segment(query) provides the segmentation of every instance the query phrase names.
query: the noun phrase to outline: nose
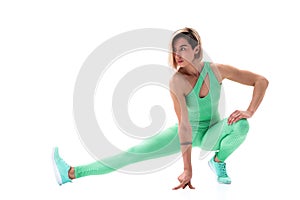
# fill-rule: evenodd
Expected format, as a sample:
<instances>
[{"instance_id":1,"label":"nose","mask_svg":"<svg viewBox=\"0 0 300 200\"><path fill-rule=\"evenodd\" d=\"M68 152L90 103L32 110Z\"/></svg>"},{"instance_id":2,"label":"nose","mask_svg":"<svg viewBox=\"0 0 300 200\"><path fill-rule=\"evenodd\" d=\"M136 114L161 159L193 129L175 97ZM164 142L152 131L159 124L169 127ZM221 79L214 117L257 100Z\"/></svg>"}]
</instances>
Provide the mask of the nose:
<instances>
[{"instance_id":1,"label":"nose","mask_svg":"<svg viewBox=\"0 0 300 200\"><path fill-rule=\"evenodd\" d=\"M180 53L178 53L174 52L176 60L177 59L181 59L182 57Z\"/></svg>"}]
</instances>

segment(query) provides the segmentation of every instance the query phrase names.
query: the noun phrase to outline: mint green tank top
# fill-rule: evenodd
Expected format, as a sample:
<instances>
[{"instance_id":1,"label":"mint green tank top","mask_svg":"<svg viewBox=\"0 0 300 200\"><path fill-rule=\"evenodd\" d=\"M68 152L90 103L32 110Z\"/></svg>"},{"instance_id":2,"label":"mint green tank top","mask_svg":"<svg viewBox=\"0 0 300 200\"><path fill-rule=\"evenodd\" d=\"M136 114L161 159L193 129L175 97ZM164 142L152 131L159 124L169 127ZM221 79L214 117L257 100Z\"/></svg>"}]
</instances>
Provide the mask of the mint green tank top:
<instances>
[{"instance_id":1,"label":"mint green tank top","mask_svg":"<svg viewBox=\"0 0 300 200\"><path fill-rule=\"evenodd\" d=\"M205 62L199 77L194 87L189 94L185 96L189 116L189 120L193 130L201 128L205 129L216 123L220 121L219 106L220 95L221 89L221 85L218 81L215 75L210 66L210 62ZM210 85L208 94L204 97L199 97L201 87L205 78L208 75Z\"/></svg>"}]
</instances>

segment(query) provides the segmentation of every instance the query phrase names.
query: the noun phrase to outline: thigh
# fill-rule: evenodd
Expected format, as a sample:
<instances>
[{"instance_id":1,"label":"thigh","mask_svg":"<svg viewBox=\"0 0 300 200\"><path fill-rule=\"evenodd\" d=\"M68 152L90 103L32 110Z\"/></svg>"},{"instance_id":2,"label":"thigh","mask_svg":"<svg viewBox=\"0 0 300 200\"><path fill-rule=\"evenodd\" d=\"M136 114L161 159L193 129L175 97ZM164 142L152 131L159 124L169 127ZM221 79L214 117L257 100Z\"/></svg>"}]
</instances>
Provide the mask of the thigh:
<instances>
[{"instance_id":1,"label":"thigh","mask_svg":"<svg viewBox=\"0 0 300 200\"><path fill-rule=\"evenodd\" d=\"M223 137L224 138L227 134L228 136L228 129L227 118L225 118L212 126L209 128L202 138L200 147L204 150L209 151L219 150L219 144Z\"/></svg>"},{"instance_id":2,"label":"thigh","mask_svg":"<svg viewBox=\"0 0 300 200\"><path fill-rule=\"evenodd\" d=\"M151 138L145 140L139 144L129 149L129 152L140 153L151 153L168 154L175 153L180 151L180 144L178 134L178 126L176 123L175 125L168 128L162 131L156 135L151 137Z\"/></svg>"}]
</instances>

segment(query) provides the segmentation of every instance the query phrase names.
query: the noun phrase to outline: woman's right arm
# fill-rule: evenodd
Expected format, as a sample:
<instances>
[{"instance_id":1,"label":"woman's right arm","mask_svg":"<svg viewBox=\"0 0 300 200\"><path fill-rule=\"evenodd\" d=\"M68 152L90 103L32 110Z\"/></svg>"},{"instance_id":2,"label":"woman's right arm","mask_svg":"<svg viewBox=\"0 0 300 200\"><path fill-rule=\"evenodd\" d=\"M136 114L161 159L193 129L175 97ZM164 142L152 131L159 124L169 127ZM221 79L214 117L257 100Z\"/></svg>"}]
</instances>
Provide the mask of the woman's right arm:
<instances>
[{"instance_id":1,"label":"woman's right arm","mask_svg":"<svg viewBox=\"0 0 300 200\"><path fill-rule=\"evenodd\" d=\"M195 188L191 185L190 181L192 177L191 151L192 149L192 129L190 125L188 115L188 111L186 105L184 87L185 84L183 78L178 75L174 75L172 79L170 81L170 91L174 106L174 109L176 113L178 120L178 134L180 142L182 155L183 159L184 168L184 172L178 177L179 182L180 180L180 185L174 188L175 189L184 188L187 184L191 189Z\"/></svg>"}]
</instances>

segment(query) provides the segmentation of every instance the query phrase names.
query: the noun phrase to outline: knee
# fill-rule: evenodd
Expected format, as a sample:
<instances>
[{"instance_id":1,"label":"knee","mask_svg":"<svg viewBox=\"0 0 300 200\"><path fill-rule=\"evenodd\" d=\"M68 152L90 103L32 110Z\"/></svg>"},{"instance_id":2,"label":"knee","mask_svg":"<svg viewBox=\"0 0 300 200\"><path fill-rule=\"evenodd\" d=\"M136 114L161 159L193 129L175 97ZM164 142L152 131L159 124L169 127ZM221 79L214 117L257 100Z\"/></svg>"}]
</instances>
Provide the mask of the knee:
<instances>
[{"instance_id":1,"label":"knee","mask_svg":"<svg viewBox=\"0 0 300 200\"><path fill-rule=\"evenodd\" d=\"M249 123L247 119L242 119L238 121L234 124L233 125L234 127L233 128L235 133L238 134L246 135L248 133L249 129Z\"/></svg>"}]
</instances>

